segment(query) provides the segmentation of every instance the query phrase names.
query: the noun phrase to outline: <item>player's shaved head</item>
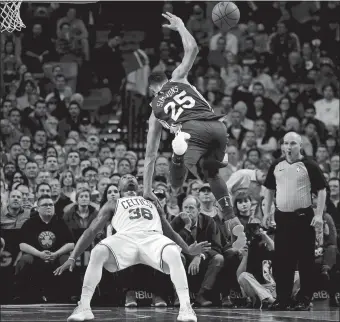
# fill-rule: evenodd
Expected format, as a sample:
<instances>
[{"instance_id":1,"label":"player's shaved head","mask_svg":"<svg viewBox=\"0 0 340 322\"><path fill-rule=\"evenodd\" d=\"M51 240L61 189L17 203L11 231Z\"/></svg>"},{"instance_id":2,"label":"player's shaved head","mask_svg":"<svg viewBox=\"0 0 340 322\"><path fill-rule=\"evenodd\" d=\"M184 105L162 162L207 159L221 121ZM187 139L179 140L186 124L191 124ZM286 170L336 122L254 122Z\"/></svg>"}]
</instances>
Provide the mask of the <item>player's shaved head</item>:
<instances>
[{"instance_id":1,"label":"player's shaved head","mask_svg":"<svg viewBox=\"0 0 340 322\"><path fill-rule=\"evenodd\" d=\"M288 132L284 137L284 141L294 141L301 145L302 143L302 139L300 135L295 132Z\"/></svg>"}]
</instances>

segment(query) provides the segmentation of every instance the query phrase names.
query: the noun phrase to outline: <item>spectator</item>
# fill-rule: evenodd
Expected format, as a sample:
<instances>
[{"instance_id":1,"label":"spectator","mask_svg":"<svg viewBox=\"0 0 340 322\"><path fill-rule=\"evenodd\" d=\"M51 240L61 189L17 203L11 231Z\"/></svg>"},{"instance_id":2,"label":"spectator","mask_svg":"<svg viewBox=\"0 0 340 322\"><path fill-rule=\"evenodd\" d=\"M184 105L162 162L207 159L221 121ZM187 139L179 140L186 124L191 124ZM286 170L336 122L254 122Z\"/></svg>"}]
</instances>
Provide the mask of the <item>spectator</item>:
<instances>
[{"instance_id":1,"label":"spectator","mask_svg":"<svg viewBox=\"0 0 340 322\"><path fill-rule=\"evenodd\" d=\"M334 155L331 157L330 164L330 177L340 178L340 166L339 155Z\"/></svg>"},{"instance_id":2,"label":"spectator","mask_svg":"<svg viewBox=\"0 0 340 322\"><path fill-rule=\"evenodd\" d=\"M20 191L22 195L22 203L23 201L22 207L30 212L33 206L33 203L30 197L30 194L28 186L23 184L19 184L16 190Z\"/></svg>"},{"instance_id":3,"label":"spectator","mask_svg":"<svg viewBox=\"0 0 340 322\"><path fill-rule=\"evenodd\" d=\"M20 250L24 253L16 266L16 286L17 296L22 296L25 288L32 297L36 291L41 292L35 295L39 298L45 297L44 302L48 301L48 296L57 296L54 290L55 283L61 283L60 278L53 275L54 269L66 261L70 253L74 247L73 239L65 223L56 219L53 201L49 195L41 195L37 202L39 215L26 221L22 228ZM62 282L71 287L72 283L69 275L66 281L65 276L61 277L65 280ZM34 285L38 286L33 289L32 286L24 288L30 281L34 281ZM62 293L67 298L68 292L66 291Z\"/></svg>"},{"instance_id":4,"label":"spectator","mask_svg":"<svg viewBox=\"0 0 340 322\"><path fill-rule=\"evenodd\" d=\"M220 32L211 37L209 46L210 48L210 50L216 50L217 48L217 44L218 40L222 37L225 38L225 50L226 52L229 51L233 53L235 55L237 55L238 51L238 39L232 33L223 31L224 32Z\"/></svg>"},{"instance_id":5,"label":"spectator","mask_svg":"<svg viewBox=\"0 0 340 322\"><path fill-rule=\"evenodd\" d=\"M75 202L75 198L76 182L75 177L72 171L66 171L61 174L60 179L61 189L61 193L67 197L73 202Z\"/></svg>"},{"instance_id":6,"label":"spectator","mask_svg":"<svg viewBox=\"0 0 340 322\"><path fill-rule=\"evenodd\" d=\"M78 152L76 151L70 151L67 155L66 165L67 165L69 171L71 171L74 175L77 178L81 176L80 169L80 157Z\"/></svg>"},{"instance_id":7,"label":"spectator","mask_svg":"<svg viewBox=\"0 0 340 322\"><path fill-rule=\"evenodd\" d=\"M130 161L131 169L133 174L136 170L136 165L138 158L137 159L137 154L133 151L127 151L124 156L126 158Z\"/></svg>"},{"instance_id":8,"label":"spectator","mask_svg":"<svg viewBox=\"0 0 340 322\"><path fill-rule=\"evenodd\" d=\"M20 145L22 149L24 154L28 157L29 157L31 153L30 150L31 144L31 140L30 136L27 136L25 135L20 138Z\"/></svg>"},{"instance_id":9,"label":"spectator","mask_svg":"<svg viewBox=\"0 0 340 322\"><path fill-rule=\"evenodd\" d=\"M237 270L237 278L242 290L243 295L251 299L251 303L254 308L262 308L263 304L274 304L276 295L275 287L275 283L271 274L270 263L269 259L271 259L271 253L274 249L274 242L258 225L256 230L253 233L252 240L248 247L241 250L242 260Z\"/></svg>"},{"instance_id":10,"label":"spectator","mask_svg":"<svg viewBox=\"0 0 340 322\"><path fill-rule=\"evenodd\" d=\"M38 164L34 161L30 161L26 163L25 169L25 173L28 179L29 183L29 187L31 192L35 191L36 185L36 179L38 175L39 171Z\"/></svg>"},{"instance_id":11,"label":"spectator","mask_svg":"<svg viewBox=\"0 0 340 322\"><path fill-rule=\"evenodd\" d=\"M46 183L48 184L52 178L50 172L44 169L40 171L39 171L38 175L36 179L36 184L38 185L42 183Z\"/></svg>"},{"instance_id":12,"label":"spectator","mask_svg":"<svg viewBox=\"0 0 340 322\"><path fill-rule=\"evenodd\" d=\"M210 20L205 17L204 11L201 5L197 4L193 6L193 13L190 17L187 23L187 28L188 30L193 36L196 40L199 46L203 48L209 46L209 39L211 35L212 27Z\"/></svg>"},{"instance_id":13,"label":"spectator","mask_svg":"<svg viewBox=\"0 0 340 322\"><path fill-rule=\"evenodd\" d=\"M46 132L42 129L37 129L33 135L33 143L31 149L33 155L36 154L41 154L45 155L46 150L47 146L47 137Z\"/></svg>"},{"instance_id":14,"label":"spectator","mask_svg":"<svg viewBox=\"0 0 340 322\"><path fill-rule=\"evenodd\" d=\"M22 193L18 190L14 190L9 193L8 203L7 207L3 205L1 211L1 229L20 229L25 222L29 219L29 211L23 207L23 202Z\"/></svg>"},{"instance_id":15,"label":"spectator","mask_svg":"<svg viewBox=\"0 0 340 322\"><path fill-rule=\"evenodd\" d=\"M85 168L82 172L82 176L84 177L85 181L87 181L90 187L91 191L95 190L97 186L98 180L98 171L95 167L91 166L92 167Z\"/></svg>"},{"instance_id":16,"label":"spectator","mask_svg":"<svg viewBox=\"0 0 340 322\"><path fill-rule=\"evenodd\" d=\"M328 129L334 127L339 129L339 123L338 121L340 116L339 111L339 99L335 97L335 87L331 85L323 86L323 94L324 98L315 102L314 106L315 106L316 113L315 118L321 121L325 124Z\"/></svg>"},{"instance_id":17,"label":"spectator","mask_svg":"<svg viewBox=\"0 0 340 322\"><path fill-rule=\"evenodd\" d=\"M277 143L276 139L267 132L267 127L266 123L263 119L259 119L255 121L254 131L257 144L257 148L263 151L268 152L273 152L277 150Z\"/></svg>"},{"instance_id":18,"label":"spectator","mask_svg":"<svg viewBox=\"0 0 340 322\"><path fill-rule=\"evenodd\" d=\"M295 33L289 31L286 22L281 21L277 23L277 31L270 35L268 41L268 50L275 58L276 56L277 63L281 64L284 63L288 56L292 51L300 52L300 44L299 39Z\"/></svg>"},{"instance_id":19,"label":"spectator","mask_svg":"<svg viewBox=\"0 0 340 322\"><path fill-rule=\"evenodd\" d=\"M104 145L99 148L99 154L98 152L100 162L103 164L104 160L109 157L111 157L111 150L109 146L108 145Z\"/></svg>"},{"instance_id":20,"label":"spectator","mask_svg":"<svg viewBox=\"0 0 340 322\"><path fill-rule=\"evenodd\" d=\"M108 167L104 165L100 167L99 166L98 173L98 179L101 180L103 178L109 178L111 175L111 168Z\"/></svg>"},{"instance_id":21,"label":"spectator","mask_svg":"<svg viewBox=\"0 0 340 322\"><path fill-rule=\"evenodd\" d=\"M81 19L77 18L77 13L75 8L70 8L67 12L66 16L60 19L57 24L57 35L59 39L69 40L70 44L69 45L72 49L71 53L77 55L75 56L81 55L87 62L89 59L89 53L88 32L86 27L84 23Z\"/></svg>"},{"instance_id":22,"label":"spectator","mask_svg":"<svg viewBox=\"0 0 340 322\"><path fill-rule=\"evenodd\" d=\"M211 292L215 284L216 279L223 266L224 261L221 252L221 247L215 223L213 219L200 213L200 203L198 199L192 196L188 196L183 202L183 212L178 216L172 220L171 224L174 230L179 233L189 246L195 241L199 242L205 240L212 243L212 248L209 252L193 258L186 257L182 257L184 264L188 269L189 279L189 283L196 278L196 283L199 276L204 281L199 284L199 290L195 299L196 302L201 306L211 306L212 302L206 298L209 292Z\"/></svg>"},{"instance_id":23,"label":"spectator","mask_svg":"<svg viewBox=\"0 0 340 322\"><path fill-rule=\"evenodd\" d=\"M18 183L28 185L28 180L24 173L19 170L16 170L13 174L8 186L9 191L12 191L14 187L15 184Z\"/></svg>"},{"instance_id":24,"label":"spectator","mask_svg":"<svg viewBox=\"0 0 340 322\"><path fill-rule=\"evenodd\" d=\"M49 172L52 178L55 178L59 180L59 166L58 162L57 157L53 156L50 156L46 158L46 160L45 169Z\"/></svg>"},{"instance_id":25,"label":"spectator","mask_svg":"<svg viewBox=\"0 0 340 322\"><path fill-rule=\"evenodd\" d=\"M234 110L231 115L231 125L227 130L229 137L238 147L241 147L241 145L244 139L245 134L247 131L241 124L241 112L237 111Z\"/></svg>"},{"instance_id":26,"label":"spectator","mask_svg":"<svg viewBox=\"0 0 340 322\"><path fill-rule=\"evenodd\" d=\"M125 76L125 72L122 62L123 64L122 54L120 50L120 46L122 42L122 31L115 29L108 34L108 38L107 43L103 44L100 48L96 49L94 54L96 66L95 67L95 71L99 79L99 83L102 87L108 85L111 91L112 95L117 95L119 91L122 81Z\"/></svg>"},{"instance_id":27,"label":"spectator","mask_svg":"<svg viewBox=\"0 0 340 322\"><path fill-rule=\"evenodd\" d=\"M198 198L201 204L201 208L200 213L207 216L212 217L212 218L218 215L218 209L214 204L216 200L215 199L213 195L209 184L205 183L200 187L199 192Z\"/></svg>"},{"instance_id":28,"label":"spectator","mask_svg":"<svg viewBox=\"0 0 340 322\"><path fill-rule=\"evenodd\" d=\"M99 193L99 197L97 199L96 203L99 204L102 199L107 186L110 184L111 184L111 179L110 181L109 177L104 177L100 179L99 180L97 186L97 190Z\"/></svg>"},{"instance_id":29,"label":"spectator","mask_svg":"<svg viewBox=\"0 0 340 322\"><path fill-rule=\"evenodd\" d=\"M44 62L48 61L50 53L51 55L52 44L49 38L45 37L42 25L38 23L33 24L31 33L24 35L23 42L22 40L23 61L27 66L30 71L36 73L42 73L42 66Z\"/></svg>"},{"instance_id":30,"label":"spectator","mask_svg":"<svg viewBox=\"0 0 340 322\"><path fill-rule=\"evenodd\" d=\"M36 202L35 202L33 207L31 210L30 214L30 218L37 216L38 216L37 204L37 200L42 196L44 195L48 195L51 196L51 188L49 184L50 183L46 183L42 182L36 186L35 192Z\"/></svg>"},{"instance_id":31,"label":"spectator","mask_svg":"<svg viewBox=\"0 0 340 322\"><path fill-rule=\"evenodd\" d=\"M49 184L51 188L51 199L53 200L54 204L55 211L55 215L57 218L61 218L63 216L64 212L64 208L68 205L72 203L72 201L61 192L61 186L59 180L55 178L52 178L49 183Z\"/></svg>"},{"instance_id":32,"label":"spectator","mask_svg":"<svg viewBox=\"0 0 340 322\"><path fill-rule=\"evenodd\" d=\"M87 229L96 216L97 216L98 212L95 208L90 205L91 199L91 194L89 189L82 189L77 192L76 197L76 203L63 215L63 219L67 226L71 231L73 235L77 234L77 230L82 229Z\"/></svg>"},{"instance_id":33,"label":"spectator","mask_svg":"<svg viewBox=\"0 0 340 322\"><path fill-rule=\"evenodd\" d=\"M126 158L123 158L119 160L117 168L118 173L122 176L126 174L128 174L132 172L131 167L130 161Z\"/></svg>"}]
</instances>

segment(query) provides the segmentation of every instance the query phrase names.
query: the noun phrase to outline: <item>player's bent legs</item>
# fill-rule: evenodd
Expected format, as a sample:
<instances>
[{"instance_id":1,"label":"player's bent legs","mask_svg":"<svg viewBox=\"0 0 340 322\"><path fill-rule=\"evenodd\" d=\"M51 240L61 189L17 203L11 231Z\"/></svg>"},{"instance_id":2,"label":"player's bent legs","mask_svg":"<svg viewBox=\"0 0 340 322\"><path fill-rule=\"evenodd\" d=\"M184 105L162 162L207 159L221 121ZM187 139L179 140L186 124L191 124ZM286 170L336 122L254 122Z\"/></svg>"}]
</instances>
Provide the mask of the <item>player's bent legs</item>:
<instances>
[{"instance_id":1,"label":"player's bent legs","mask_svg":"<svg viewBox=\"0 0 340 322\"><path fill-rule=\"evenodd\" d=\"M163 270L166 274L170 274L171 280L175 287L181 306L190 305L190 300L188 284L187 278L184 266L181 258L180 251L176 245L168 245L163 249L162 256L163 266Z\"/></svg>"},{"instance_id":2,"label":"player's bent legs","mask_svg":"<svg viewBox=\"0 0 340 322\"><path fill-rule=\"evenodd\" d=\"M94 292L102 277L102 271L103 267L104 267L111 272L115 272L118 268L118 264L115 259L107 245L99 244L92 250L89 263L85 273L81 297L79 304L73 312L71 316L67 320L68 322L87 321L94 319L94 316L91 310L90 305Z\"/></svg>"},{"instance_id":3,"label":"player's bent legs","mask_svg":"<svg viewBox=\"0 0 340 322\"><path fill-rule=\"evenodd\" d=\"M110 272L114 272L118 270L118 266L115 259L106 245L99 244L92 250L89 263L85 273L80 302L86 307L90 307L90 303L96 288L100 281L102 277L102 271L103 267Z\"/></svg>"}]
</instances>

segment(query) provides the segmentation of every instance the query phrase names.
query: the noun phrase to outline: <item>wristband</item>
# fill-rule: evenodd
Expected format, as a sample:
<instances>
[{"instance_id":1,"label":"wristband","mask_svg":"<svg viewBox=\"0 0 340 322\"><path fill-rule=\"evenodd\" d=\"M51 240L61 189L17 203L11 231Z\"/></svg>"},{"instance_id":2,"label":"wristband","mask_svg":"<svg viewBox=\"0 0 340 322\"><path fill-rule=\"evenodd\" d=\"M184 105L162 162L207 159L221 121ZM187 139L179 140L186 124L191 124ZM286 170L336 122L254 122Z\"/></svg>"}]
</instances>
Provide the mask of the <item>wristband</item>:
<instances>
[{"instance_id":1,"label":"wristband","mask_svg":"<svg viewBox=\"0 0 340 322\"><path fill-rule=\"evenodd\" d=\"M69 256L68 260L71 260L75 262L76 260L74 258L70 257Z\"/></svg>"}]
</instances>

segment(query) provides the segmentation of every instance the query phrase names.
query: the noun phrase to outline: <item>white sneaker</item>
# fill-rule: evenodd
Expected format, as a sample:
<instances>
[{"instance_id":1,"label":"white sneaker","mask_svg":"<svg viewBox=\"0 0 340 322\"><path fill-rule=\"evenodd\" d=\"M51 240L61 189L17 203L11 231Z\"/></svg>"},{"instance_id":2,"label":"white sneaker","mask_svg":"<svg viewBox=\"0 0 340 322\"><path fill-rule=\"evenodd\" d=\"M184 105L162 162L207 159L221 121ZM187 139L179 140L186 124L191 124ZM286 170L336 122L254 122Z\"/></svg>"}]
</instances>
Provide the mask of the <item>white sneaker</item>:
<instances>
[{"instance_id":1,"label":"white sneaker","mask_svg":"<svg viewBox=\"0 0 340 322\"><path fill-rule=\"evenodd\" d=\"M191 136L188 133L184 132L179 132L176 136L172 142L172 144L173 152L177 155L183 155L186 151L188 147L187 139L188 140L189 140Z\"/></svg>"},{"instance_id":2,"label":"white sneaker","mask_svg":"<svg viewBox=\"0 0 340 322\"><path fill-rule=\"evenodd\" d=\"M177 321L186 322L197 322L197 318L195 313L190 304L189 302L189 304L185 306L180 308L178 318L177 316Z\"/></svg>"},{"instance_id":3,"label":"white sneaker","mask_svg":"<svg viewBox=\"0 0 340 322\"><path fill-rule=\"evenodd\" d=\"M90 307L85 307L79 302L78 301L78 306L76 307L71 315L67 320L67 322L77 322L93 320L94 318L94 316L92 312Z\"/></svg>"}]
</instances>

